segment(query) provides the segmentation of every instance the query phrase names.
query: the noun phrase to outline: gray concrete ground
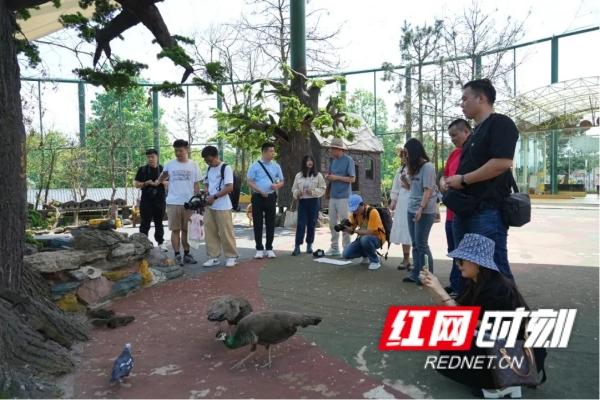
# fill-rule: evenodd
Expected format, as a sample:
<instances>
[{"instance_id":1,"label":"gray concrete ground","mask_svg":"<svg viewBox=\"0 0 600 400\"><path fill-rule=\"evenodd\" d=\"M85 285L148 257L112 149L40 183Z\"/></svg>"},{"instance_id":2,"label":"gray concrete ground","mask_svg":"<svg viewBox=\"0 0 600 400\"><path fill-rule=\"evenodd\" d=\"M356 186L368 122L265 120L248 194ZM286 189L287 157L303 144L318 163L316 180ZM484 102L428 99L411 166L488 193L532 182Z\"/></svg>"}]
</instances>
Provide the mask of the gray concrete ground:
<instances>
[{"instance_id":1,"label":"gray concrete ground","mask_svg":"<svg viewBox=\"0 0 600 400\"><path fill-rule=\"evenodd\" d=\"M279 257L268 262L260 274L259 284L263 298L271 308L320 313L324 319L318 330L303 332L304 337L318 345L325 352L372 376L380 379L387 385L415 397L462 398L471 396L465 388L423 367L427 352L378 352L377 346L387 307L396 304L431 304L431 298L423 289L402 283L403 272L396 269L402 253L400 246L391 247L390 258L379 271L369 271L357 264L341 267L316 263L308 254L297 257L290 256L294 240L294 231L277 228L275 244ZM599 209L594 206L548 208L535 205L531 224L509 231L509 258L518 285L531 308L577 308L578 312L568 349L551 349L547 360L548 382L537 390L527 390L523 396L534 398L598 398L598 289L599 269L598 225ZM447 282L450 265L446 255L446 243L443 224L435 224L429 241L435 259L435 272L443 283ZM236 235L242 263L255 254L253 237L244 214L236 214ZM206 272L200 263L207 259L201 247L193 252L199 264L185 267L191 276ZM327 228L320 228L314 248L328 249L329 234Z\"/></svg>"}]
</instances>

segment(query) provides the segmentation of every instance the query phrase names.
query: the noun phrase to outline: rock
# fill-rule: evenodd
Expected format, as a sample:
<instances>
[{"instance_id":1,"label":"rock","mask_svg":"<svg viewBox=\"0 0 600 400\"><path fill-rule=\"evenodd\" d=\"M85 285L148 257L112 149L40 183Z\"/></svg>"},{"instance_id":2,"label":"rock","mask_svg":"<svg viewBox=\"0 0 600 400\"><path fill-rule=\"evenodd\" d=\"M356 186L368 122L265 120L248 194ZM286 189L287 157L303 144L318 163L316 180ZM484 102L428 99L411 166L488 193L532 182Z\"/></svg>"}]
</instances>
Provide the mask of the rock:
<instances>
[{"instance_id":1,"label":"rock","mask_svg":"<svg viewBox=\"0 0 600 400\"><path fill-rule=\"evenodd\" d=\"M90 228L81 228L71 231L74 238L74 245L75 249L85 250L100 249L112 248L121 243L127 243L128 241L126 236L118 232L110 230L105 230Z\"/></svg>"},{"instance_id":2,"label":"rock","mask_svg":"<svg viewBox=\"0 0 600 400\"><path fill-rule=\"evenodd\" d=\"M24 262L30 267L40 272L49 273L60 271L77 269L82 266L90 264L96 261L105 260L107 255L106 250L94 250L90 251L76 250L60 250L52 252L41 252L24 257Z\"/></svg>"},{"instance_id":3,"label":"rock","mask_svg":"<svg viewBox=\"0 0 600 400\"><path fill-rule=\"evenodd\" d=\"M100 269L104 271L109 271L114 270L120 268L128 267L138 261L144 258L144 255L134 256L122 258L110 259L106 259L94 262L95 263L90 264L92 267Z\"/></svg>"},{"instance_id":4,"label":"rock","mask_svg":"<svg viewBox=\"0 0 600 400\"><path fill-rule=\"evenodd\" d=\"M129 236L129 240L134 243L138 243L143 246L144 250L150 250L154 248L153 244L145 234L141 233L136 233Z\"/></svg>"},{"instance_id":5,"label":"rock","mask_svg":"<svg viewBox=\"0 0 600 400\"><path fill-rule=\"evenodd\" d=\"M77 296L84 302L89 305L97 303L106 299L111 295L113 283L102 276L95 279L91 279L84 282L81 287L77 291Z\"/></svg>"},{"instance_id":6,"label":"rock","mask_svg":"<svg viewBox=\"0 0 600 400\"><path fill-rule=\"evenodd\" d=\"M61 309L66 312L77 312L82 311L86 308L78 302L77 298L74 293L69 293L64 296L55 302L57 306Z\"/></svg>"},{"instance_id":7,"label":"rock","mask_svg":"<svg viewBox=\"0 0 600 400\"><path fill-rule=\"evenodd\" d=\"M134 243L121 243L114 247L111 252L109 259L123 258L127 257L136 256L136 247Z\"/></svg>"},{"instance_id":8,"label":"rock","mask_svg":"<svg viewBox=\"0 0 600 400\"><path fill-rule=\"evenodd\" d=\"M73 237L69 234L46 234L44 235L38 235L34 237L38 242L42 243L44 249L68 249L73 248Z\"/></svg>"},{"instance_id":9,"label":"rock","mask_svg":"<svg viewBox=\"0 0 600 400\"><path fill-rule=\"evenodd\" d=\"M132 291L140 288L142 279L141 275L139 273L135 273L118 281L113 284L111 292L111 295L116 296L123 296Z\"/></svg>"},{"instance_id":10,"label":"rock","mask_svg":"<svg viewBox=\"0 0 600 400\"><path fill-rule=\"evenodd\" d=\"M31 255L39 252L37 246L34 245L29 243L25 243L24 250L24 255Z\"/></svg>"},{"instance_id":11,"label":"rock","mask_svg":"<svg viewBox=\"0 0 600 400\"><path fill-rule=\"evenodd\" d=\"M165 275L163 272L156 268L150 268L150 273L153 275L152 284L156 284L167 280Z\"/></svg>"},{"instance_id":12,"label":"rock","mask_svg":"<svg viewBox=\"0 0 600 400\"><path fill-rule=\"evenodd\" d=\"M180 277L184 274L184 270L180 266L176 265L172 266L159 266L154 268L154 269L159 271L164 275L166 280L169 280L174 279Z\"/></svg>"},{"instance_id":13,"label":"rock","mask_svg":"<svg viewBox=\"0 0 600 400\"><path fill-rule=\"evenodd\" d=\"M102 270L90 266L86 266L76 270L71 270L67 272L69 276L80 281L91 279L95 279L102 276Z\"/></svg>"},{"instance_id":14,"label":"rock","mask_svg":"<svg viewBox=\"0 0 600 400\"><path fill-rule=\"evenodd\" d=\"M148 256L147 254L146 259L151 267L162 265L166 265L169 258L166 252L163 252L160 248L156 247L149 251Z\"/></svg>"},{"instance_id":15,"label":"rock","mask_svg":"<svg viewBox=\"0 0 600 400\"><path fill-rule=\"evenodd\" d=\"M77 289L81 284L81 282L63 282L52 285L50 289L51 293L53 299L59 299L69 293Z\"/></svg>"},{"instance_id":16,"label":"rock","mask_svg":"<svg viewBox=\"0 0 600 400\"><path fill-rule=\"evenodd\" d=\"M134 273L138 272L138 267L135 265L131 265L129 266L120 268L110 271L105 271L102 275L109 280L115 282L120 280Z\"/></svg>"},{"instance_id":17,"label":"rock","mask_svg":"<svg viewBox=\"0 0 600 400\"><path fill-rule=\"evenodd\" d=\"M66 231L65 228L61 227L57 228L52 231L54 234L61 234L65 232Z\"/></svg>"}]
</instances>

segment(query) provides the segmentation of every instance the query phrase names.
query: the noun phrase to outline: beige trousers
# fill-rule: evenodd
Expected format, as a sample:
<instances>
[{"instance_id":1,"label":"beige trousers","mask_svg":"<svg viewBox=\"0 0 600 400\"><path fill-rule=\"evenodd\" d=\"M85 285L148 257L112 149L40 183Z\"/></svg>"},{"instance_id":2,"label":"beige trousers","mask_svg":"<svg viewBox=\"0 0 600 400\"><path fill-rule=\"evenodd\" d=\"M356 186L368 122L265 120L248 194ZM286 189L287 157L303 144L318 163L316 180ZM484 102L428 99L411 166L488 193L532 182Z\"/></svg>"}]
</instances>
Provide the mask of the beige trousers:
<instances>
[{"instance_id":1,"label":"beige trousers","mask_svg":"<svg viewBox=\"0 0 600 400\"><path fill-rule=\"evenodd\" d=\"M207 206L204 217L205 239L208 258L217 258L221 256L221 250L226 258L238 258L231 210L212 210Z\"/></svg>"}]
</instances>

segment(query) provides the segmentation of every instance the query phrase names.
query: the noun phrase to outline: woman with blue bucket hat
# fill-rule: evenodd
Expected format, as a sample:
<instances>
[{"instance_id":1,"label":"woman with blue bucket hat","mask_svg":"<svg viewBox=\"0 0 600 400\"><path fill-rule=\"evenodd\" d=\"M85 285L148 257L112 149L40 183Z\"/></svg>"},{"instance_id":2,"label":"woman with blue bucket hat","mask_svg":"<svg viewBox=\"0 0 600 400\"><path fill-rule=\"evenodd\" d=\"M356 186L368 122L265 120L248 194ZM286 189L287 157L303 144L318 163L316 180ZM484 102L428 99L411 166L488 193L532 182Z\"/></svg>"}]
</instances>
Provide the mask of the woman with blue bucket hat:
<instances>
[{"instance_id":1,"label":"woman with blue bucket hat","mask_svg":"<svg viewBox=\"0 0 600 400\"><path fill-rule=\"evenodd\" d=\"M436 276L426 269L421 272L419 277L424 287L428 289L438 302L446 306L481 306L480 319L485 311L513 311L520 307L529 308L514 282L501 274L498 267L494 261L494 254L495 244L493 240L478 234L468 233L463 238L457 248L447 255L456 260L462 277L466 279L466 285L461 295L455 300L448 295ZM521 397L521 386L513 386L498 388L493 379L492 371L486 368L480 369L465 368L452 369L437 369L439 373L453 380L471 387L474 394L483 398ZM546 350L542 348L534 348L533 352L539 376L543 373L545 381L544 361L546 354ZM478 348L474 339L471 349L465 352L441 352L445 355L474 356L485 355L485 349ZM524 328L517 337L522 340L524 336Z\"/></svg>"}]
</instances>

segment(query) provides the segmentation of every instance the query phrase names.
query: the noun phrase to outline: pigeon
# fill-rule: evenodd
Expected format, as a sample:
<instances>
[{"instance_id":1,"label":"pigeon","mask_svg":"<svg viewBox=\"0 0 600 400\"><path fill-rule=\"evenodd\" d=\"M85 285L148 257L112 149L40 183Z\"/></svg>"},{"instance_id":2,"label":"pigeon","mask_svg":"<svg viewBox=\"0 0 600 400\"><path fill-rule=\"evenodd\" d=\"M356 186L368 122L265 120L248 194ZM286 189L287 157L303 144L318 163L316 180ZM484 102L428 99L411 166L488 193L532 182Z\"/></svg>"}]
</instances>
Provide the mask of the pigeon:
<instances>
[{"instance_id":1,"label":"pigeon","mask_svg":"<svg viewBox=\"0 0 600 400\"><path fill-rule=\"evenodd\" d=\"M293 336L296 332L298 326L305 327L312 325L317 325L323 320L319 317L299 313L283 311L264 311L260 312L252 313L240 320L233 335L229 335L223 332L218 336L218 340L223 341L226 347L233 349L251 345L251 350L250 354L232 367L233 370L241 367L247 359L254 355L257 345L263 345L268 351L268 362L261 367L271 367L271 346L283 342Z\"/></svg>"},{"instance_id":2,"label":"pigeon","mask_svg":"<svg viewBox=\"0 0 600 400\"><path fill-rule=\"evenodd\" d=\"M231 334L231 326L237 324L241 319L250 314L253 310L249 302L243 298L228 295L224 295L216 299L209 305L207 313L207 319L210 321L217 322L219 329L217 336L222 332L221 325L223 321L227 321L229 328L229 334Z\"/></svg>"},{"instance_id":3,"label":"pigeon","mask_svg":"<svg viewBox=\"0 0 600 400\"><path fill-rule=\"evenodd\" d=\"M111 382L117 381L122 382L123 378L128 376L133 368L134 364L133 358L131 354L131 344L127 343L124 348L122 352L114 362L111 377Z\"/></svg>"}]
</instances>

